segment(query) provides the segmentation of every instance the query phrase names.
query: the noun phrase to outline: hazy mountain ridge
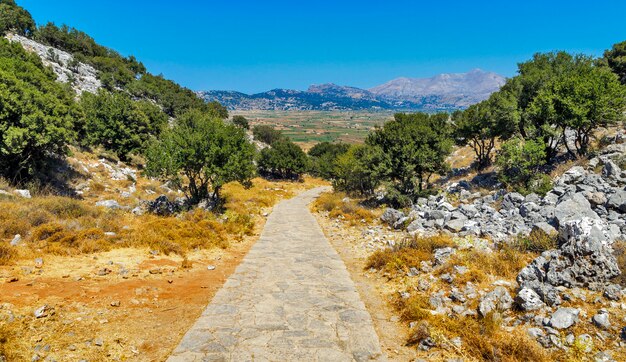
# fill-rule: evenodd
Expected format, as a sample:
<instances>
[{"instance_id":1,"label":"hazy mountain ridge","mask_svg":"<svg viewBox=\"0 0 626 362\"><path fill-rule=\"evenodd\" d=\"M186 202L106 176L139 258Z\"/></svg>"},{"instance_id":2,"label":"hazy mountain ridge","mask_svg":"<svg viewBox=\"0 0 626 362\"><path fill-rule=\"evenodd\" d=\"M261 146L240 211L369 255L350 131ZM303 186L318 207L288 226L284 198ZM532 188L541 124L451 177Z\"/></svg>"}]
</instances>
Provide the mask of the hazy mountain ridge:
<instances>
[{"instance_id":1,"label":"hazy mountain ridge","mask_svg":"<svg viewBox=\"0 0 626 362\"><path fill-rule=\"evenodd\" d=\"M466 73L441 74L428 78L398 78L367 90L348 86L342 86L330 83L310 86L306 91L283 89L277 89L250 95L234 91L202 91L197 94L207 101L218 101L231 110L328 110L403 109L426 110L448 110L461 109L488 98L490 94L496 91L504 84L505 78L495 73L476 69Z\"/></svg>"}]
</instances>

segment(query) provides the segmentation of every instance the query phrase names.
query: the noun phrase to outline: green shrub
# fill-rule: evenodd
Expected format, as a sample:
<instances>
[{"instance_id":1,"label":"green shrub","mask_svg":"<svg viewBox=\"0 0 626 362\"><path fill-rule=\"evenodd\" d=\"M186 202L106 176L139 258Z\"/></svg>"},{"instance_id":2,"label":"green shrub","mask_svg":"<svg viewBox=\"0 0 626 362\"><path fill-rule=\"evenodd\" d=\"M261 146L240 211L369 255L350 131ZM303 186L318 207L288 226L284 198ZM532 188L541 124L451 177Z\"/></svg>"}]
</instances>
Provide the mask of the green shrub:
<instances>
[{"instance_id":1,"label":"green shrub","mask_svg":"<svg viewBox=\"0 0 626 362\"><path fill-rule=\"evenodd\" d=\"M239 115L235 115L234 117L233 115L232 122L233 124L244 129L249 130L250 128L248 120L243 116Z\"/></svg>"},{"instance_id":2,"label":"green shrub","mask_svg":"<svg viewBox=\"0 0 626 362\"><path fill-rule=\"evenodd\" d=\"M545 146L542 141L534 140L522 140L518 138L514 138L504 143L498 155L496 162L500 169L498 174L499 180L509 186L528 193L529 188L534 184L537 191L544 191L547 186L547 180L543 177L537 174L539 168L546 163L546 155Z\"/></svg>"},{"instance_id":3,"label":"green shrub","mask_svg":"<svg viewBox=\"0 0 626 362\"><path fill-rule=\"evenodd\" d=\"M335 178L334 169L338 157L344 154L349 150L350 146L344 143L339 143L321 142L311 148L308 153L310 161L309 174L329 180L330 180Z\"/></svg>"},{"instance_id":4,"label":"green shrub","mask_svg":"<svg viewBox=\"0 0 626 362\"><path fill-rule=\"evenodd\" d=\"M82 142L88 145L101 145L106 149L114 152L121 160L127 160L130 153L142 150L147 140L152 136L158 135L167 122L167 116L154 105L144 101L134 101L126 94L119 92L112 93L102 90L96 95L85 93L80 100L85 115L84 120L84 128L81 132L83 136Z\"/></svg>"},{"instance_id":5,"label":"green shrub","mask_svg":"<svg viewBox=\"0 0 626 362\"><path fill-rule=\"evenodd\" d=\"M44 173L55 156L67 154L67 144L74 139L73 124L77 109L73 100L74 95L68 87L56 82L56 76L50 69L45 67L37 55L28 53L18 43L12 44L5 39L0 39L0 175L12 181L21 181L32 178L39 173Z\"/></svg>"},{"instance_id":6,"label":"green shrub","mask_svg":"<svg viewBox=\"0 0 626 362\"><path fill-rule=\"evenodd\" d=\"M281 140L285 140L286 138L279 130L275 130L273 127L265 125L256 125L252 130L254 138L259 141L263 142L271 146L274 142Z\"/></svg>"},{"instance_id":7,"label":"green shrub","mask_svg":"<svg viewBox=\"0 0 626 362\"><path fill-rule=\"evenodd\" d=\"M419 194L426 188L431 188L430 180L433 174L441 174L446 172L448 168L446 158L452 152L453 141L451 135L451 128L448 122L449 116L446 112L432 115L424 113L415 113L413 114L396 114L394 120L386 123L383 127L377 129L369 134L366 143L370 145L379 147L389 160L388 166L389 170L388 179L393 182L401 193L412 197Z\"/></svg>"},{"instance_id":8,"label":"green shrub","mask_svg":"<svg viewBox=\"0 0 626 362\"><path fill-rule=\"evenodd\" d=\"M147 159L146 171L148 175L171 181L185 191L190 202L197 203L204 199L209 198L217 203L221 203L220 192L225 183L236 181L248 186L254 174L254 147L248 142L243 130L232 125L226 125L222 120L212 117L197 110L193 110L179 117L173 127L164 131L158 140L153 141L146 153Z\"/></svg>"},{"instance_id":9,"label":"green shrub","mask_svg":"<svg viewBox=\"0 0 626 362\"><path fill-rule=\"evenodd\" d=\"M8 32L14 32L20 35L30 35L36 29L36 25L30 13L16 4L14 0L0 0L0 37Z\"/></svg>"},{"instance_id":10,"label":"green shrub","mask_svg":"<svg viewBox=\"0 0 626 362\"><path fill-rule=\"evenodd\" d=\"M287 140L280 140L275 142L269 147L262 150L259 155L258 162L259 173L264 176L285 179L299 179L303 173L308 169L308 160L301 148L292 142Z\"/></svg>"},{"instance_id":11,"label":"green shrub","mask_svg":"<svg viewBox=\"0 0 626 362\"><path fill-rule=\"evenodd\" d=\"M334 179L332 184L337 190L344 191L350 194L356 194L364 196L372 195L383 179L388 175L389 169L389 160L380 147L364 145L356 145L349 148L347 152L337 157L334 163L333 172Z\"/></svg>"}]
</instances>

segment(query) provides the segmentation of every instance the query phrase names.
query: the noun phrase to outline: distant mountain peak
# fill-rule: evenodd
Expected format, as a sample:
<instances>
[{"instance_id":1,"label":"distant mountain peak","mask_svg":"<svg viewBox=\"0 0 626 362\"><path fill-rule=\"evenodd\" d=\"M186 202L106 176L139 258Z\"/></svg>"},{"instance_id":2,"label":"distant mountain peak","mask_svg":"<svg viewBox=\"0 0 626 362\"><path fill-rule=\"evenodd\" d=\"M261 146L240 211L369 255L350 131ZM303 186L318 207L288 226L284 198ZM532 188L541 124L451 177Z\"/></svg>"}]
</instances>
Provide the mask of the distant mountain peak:
<instances>
[{"instance_id":1,"label":"distant mountain peak","mask_svg":"<svg viewBox=\"0 0 626 362\"><path fill-rule=\"evenodd\" d=\"M215 91L197 92L207 101L217 100L232 110L326 110L405 109L431 111L461 109L488 98L490 94L496 91L504 84L505 78L495 73L476 68L464 73L444 73L428 78L416 78L400 77L368 90L333 83L313 84L305 91L285 89L274 89L266 92L250 95L237 92Z\"/></svg>"}]
</instances>

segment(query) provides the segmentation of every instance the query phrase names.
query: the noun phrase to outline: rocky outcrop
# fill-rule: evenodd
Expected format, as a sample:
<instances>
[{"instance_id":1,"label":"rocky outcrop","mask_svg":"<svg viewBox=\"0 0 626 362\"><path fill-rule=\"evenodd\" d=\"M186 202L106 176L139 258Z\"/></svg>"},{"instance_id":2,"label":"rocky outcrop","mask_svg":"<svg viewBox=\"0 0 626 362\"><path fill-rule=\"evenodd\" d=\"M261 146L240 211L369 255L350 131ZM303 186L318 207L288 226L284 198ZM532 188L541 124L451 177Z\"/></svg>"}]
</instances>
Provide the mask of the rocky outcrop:
<instances>
[{"instance_id":1,"label":"rocky outcrop","mask_svg":"<svg viewBox=\"0 0 626 362\"><path fill-rule=\"evenodd\" d=\"M44 45L24 37L13 34L9 34L5 37L10 41L19 43L27 50L35 53L41 58L44 65L50 66L57 76L57 80L64 83L70 83L75 92L80 95L84 92L96 93L102 86L101 82L98 78L98 74L96 69L89 65L76 61L72 55L64 51Z\"/></svg>"},{"instance_id":2,"label":"rocky outcrop","mask_svg":"<svg viewBox=\"0 0 626 362\"><path fill-rule=\"evenodd\" d=\"M621 274L611 248L606 241L606 236L598 226L599 220L582 219L570 221L563 225L560 236L561 244L559 249L546 251L521 270L517 277L519 288L532 290L541 297L542 301L550 305L559 304L561 300L557 288L561 286L569 288L576 287L583 287L600 291L613 278Z\"/></svg>"},{"instance_id":3,"label":"rocky outcrop","mask_svg":"<svg viewBox=\"0 0 626 362\"><path fill-rule=\"evenodd\" d=\"M615 240L626 239L626 178L614 159L620 159L626 156L626 144L618 144L608 148L597 158L591 160L588 169L578 166L573 167L555 180L553 189L542 197L535 194L524 196L518 193L498 190L486 195L471 191L477 183L464 181L447 186L447 194L418 199L409 212L405 214L395 210L387 210L386 215L396 215L392 223L387 220L382 220L397 228L405 228L408 232L428 235L446 232L461 236L483 237L495 241L505 241L521 234L528 234L534 229L550 235L554 234L570 221L586 219L585 224L577 227L592 227L595 234L602 234L603 243L610 244ZM601 165L609 165L608 170L597 174L592 170ZM457 206L453 206L447 196L452 195L461 203ZM482 178L476 182L484 182Z\"/></svg>"}]
</instances>

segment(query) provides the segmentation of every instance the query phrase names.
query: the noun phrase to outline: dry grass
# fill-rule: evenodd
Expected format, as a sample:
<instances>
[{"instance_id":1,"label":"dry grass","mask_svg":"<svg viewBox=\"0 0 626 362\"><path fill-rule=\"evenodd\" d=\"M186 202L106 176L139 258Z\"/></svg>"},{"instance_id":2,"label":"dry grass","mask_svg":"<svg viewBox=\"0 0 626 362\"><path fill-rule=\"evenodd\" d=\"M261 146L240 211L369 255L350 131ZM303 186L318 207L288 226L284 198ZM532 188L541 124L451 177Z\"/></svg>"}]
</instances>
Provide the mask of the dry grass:
<instances>
[{"instance_id":1,"label":"dry grass","mask_svg":"<svg viewBox=\"0 0 626 362\"><path fill-rule=\"evenodd\" d=\"M140 200L152 200L160 193L166 192L157 182L140 177L135 179L111 180L106 169L97 163L90 154L77 154L82 162L95 168L82 200L67 197L44 195L26 199L9 196L0 199L0 264L7 264L14 260L39 254L72 255L101 252L121 247L147 247L167 254L172 253L184 256L189 250L216 248L226 248L230 242L237 242L255 232L255 226L261 218L279 200L291 197L303 189L325 184L320 180L307 178L306 183L271 182L259 178L253 180L253 186L247 189L237 183L227 184L224 188L226 212L220 215L201 210L194 210L169 217L150 215L136 216L124 210L110 210L94 206L97 200L112 199L133 208ZM26 246L22 248L9 247L8 243L17 233L21 235ZM124 198L119 195L133 185L138 189L132 198Z\"/></svg>"},{"instance_id":2,"label":"dry grass","mask_svg":"<svg viewBox=\"0 0 626 362\"><path fill-rule=\"evenodd\" d=\"M407 299L398 298L395 304L404 321L410 322L414 321L418 322L411 332L408 344L417 344L428 338L439 347L449 351L451 355L462 356L467 360L488 361L551 361L549 354L535 341L528 337L526 333L521 329L510 332L503 329L501 325L501 317L496 313L490 314L484 318L478 319L471 317L450 317L442 315L434 315L430 313L428 300L426 296L417 295ZM453 345L450 340L460 336L462 343L460 347Z\"/></svg>"},{"instance_id":3,"label":"dry grass","mask_svg":"<svg viewBox=\"0 0 626 362\"><path fill-rule=\"evenodd\" d=\"M323 211L328 212L331 218L339 218L348 222L352 225L367 223L372 223L376 216L373 211L358 204L355 200L348 198L346 194L342 193L324 193L313 203L313 208L316 212Z\"/></svg>"},{"instance_id":4,"label":"dry grass","mask_svg":"<svg viewBox=\"0 0 626 362\"><path fill-rule=\"evenodd\" d=\"M380 250L373 253L368 259L366 268L383 269L387 271L405 271L412 267L419 267L421 261L431 260L434 250L445 247L454 246L454 243L451 237L447 235L438 235L430 237L420 237L416 236L409 238L395 247L390 249Z\"/></svg>"},{"instance_id":5,"label":"dry grass","mask_svg":"<svg viewBox=\"0 0 626 362\"><path fill-rule=\"evenodd\" d=\"M618 265L621 271L622 271L621 275L620 275L613 279L613 282L620 285L622 288L626 287L626 241L618 241L613 244L614 255L617 259Z\"/></svg>"},{"instance_id":6,"label":"dry grass","mask_svg":"<svg viewBox=\"0 0 626 362\"><path fill-rule=\"evenodd\" d=\"M547 250L556 249L558 245L558 234L549 235L539 229L535 229L530 232L528 236L520 236L516 238L513 242L512 246L521 251L526 252L533 252L540 253Z\"/></svg>"}]
</instances>

